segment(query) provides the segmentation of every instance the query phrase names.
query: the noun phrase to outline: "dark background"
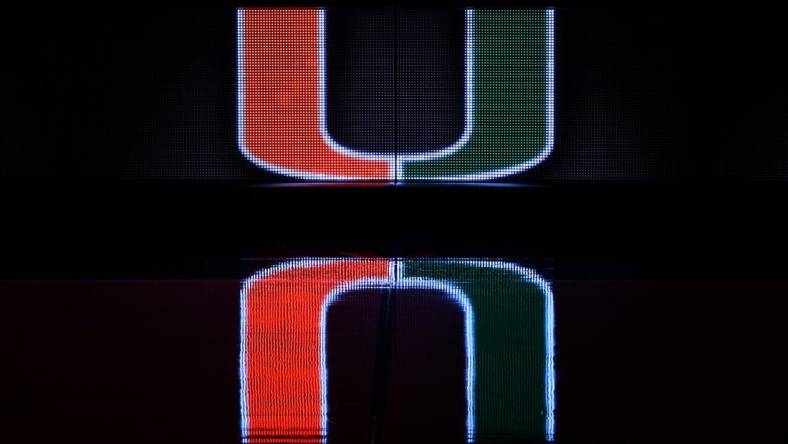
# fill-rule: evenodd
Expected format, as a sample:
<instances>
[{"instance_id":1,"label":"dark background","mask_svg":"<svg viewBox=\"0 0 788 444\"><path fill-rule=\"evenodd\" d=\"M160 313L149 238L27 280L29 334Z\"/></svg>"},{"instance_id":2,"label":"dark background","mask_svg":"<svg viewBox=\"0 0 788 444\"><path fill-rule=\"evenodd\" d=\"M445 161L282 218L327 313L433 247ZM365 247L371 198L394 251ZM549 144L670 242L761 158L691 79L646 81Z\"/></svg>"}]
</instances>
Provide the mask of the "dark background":
<instances>
[{"instance_id":1,"label":"dark background","mask_svg":"<svg viewBox=\"0 0 788 444\"><path fill-rule=\"evenodd\" d=\"M556 4L556 146L547 162L532 171L502 180L510 182L649 180L713 181L736 179L784 179L788 173L786 69L779 56L786 34L780 15L765 8L726 8L644 3L637 7L622 5ZM262 172L243 159L236 146L235 63L235 15L232 5L205 7L165 5L86 6L11 9L3 29L4 52L10 72L8 108L0 164L0 178L41 178L72 181L98 178L224 180L262 182L289 180ZM484 4L475 6L502 7L511 5Z\"/></svg>"}]
</instances>

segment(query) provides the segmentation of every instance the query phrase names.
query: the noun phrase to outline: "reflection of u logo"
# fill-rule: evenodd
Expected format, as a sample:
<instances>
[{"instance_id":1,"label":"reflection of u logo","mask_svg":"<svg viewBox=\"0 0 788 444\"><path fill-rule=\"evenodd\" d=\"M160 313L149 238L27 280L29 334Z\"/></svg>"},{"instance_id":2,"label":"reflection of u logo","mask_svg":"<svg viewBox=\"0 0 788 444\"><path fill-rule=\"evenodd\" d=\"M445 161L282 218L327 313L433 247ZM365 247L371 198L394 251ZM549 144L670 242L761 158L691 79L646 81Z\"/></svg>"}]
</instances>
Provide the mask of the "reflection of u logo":
<instances>
[{"instance_id":1,"label":"reflection of u logo","mask_svg":"<svg viewBox=\"0 0 788 444\"><path fill-rule=\"evenodd\" d=\"M316 436L323 442L338 439L343 425L332 412L339 406L328 395L332 372L327 341L327 320L331 309L353 292L366 291L361 297L369 299L379 289L401 293L403 298L423 297L429 292L438 292L461 310L464 348L464 434L468 441L485 434L505 431L513 436L552 437L554 429L553 310L552 296L548 284L532 271L512 264L491 261L467 260L307 259L283 264L257 273L244 283L241 304L241 402L242 432L245 442L264 441L277 435ZM342 442L353 441L344 436Z\"/></svg>"},{"instance_id":2,"label":"reflection of u logo","mask_svg":"<svg viewBox=\"0 0 788 444\"><path fill-rule=\"evenodd\" d=\"M326 11L318 9L238 9L238 137L241 151L250 161L268 170L303 179L348 180L484 180L518 173L541 163L551 152L553 141L553 10L466 11L464 19L464 73L463 128L458 138L447 145L424 151L413 152L408 146L396 146L401 134L392 122L393 146L375 153L364 146L346 146L336 140L327 125L326 84Z\"/></svg>"}]
</instances>

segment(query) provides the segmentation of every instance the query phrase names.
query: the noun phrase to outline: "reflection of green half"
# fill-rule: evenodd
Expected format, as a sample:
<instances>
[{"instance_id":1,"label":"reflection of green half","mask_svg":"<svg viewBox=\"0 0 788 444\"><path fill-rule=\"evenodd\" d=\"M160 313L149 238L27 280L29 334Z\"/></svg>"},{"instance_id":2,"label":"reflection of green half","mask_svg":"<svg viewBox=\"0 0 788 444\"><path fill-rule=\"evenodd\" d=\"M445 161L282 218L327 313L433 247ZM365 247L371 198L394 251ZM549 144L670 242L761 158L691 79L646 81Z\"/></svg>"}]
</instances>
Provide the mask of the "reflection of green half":
<instances>
[{"instance_id":1,"label":"reflection of green half","mask_svg":"<svg viewBox=\"0 0 788 444\"><path fill-rule=\"evenodd\" d=\"M552 297L546 283L531 271L510 264L482 261L448 260L405 260L402 265L403 278L421 277L444 281L462 290L470 300L474 317L475 360L475 433L477 440L492 439L501 436L543 439L553 437L553 395L552 350L548 350L552 343Z\"/></svg>"},{"instance_id":2,"label":"reflection of green half","mask_svg":"<svg viewBox=\"0 0 788 444\"><path fill-rule=\"evenodd\" d=\"M472 131L466 144L452 154L434 159L405 161L402 166L401 177L405 179L428 179L451 178L474 180L497 177L525 170L541 162L549 154L552 142L552 96L553 10L478 10L473 12L473 27L472 70L473 74Z\"/></svg>"}]
</instances>

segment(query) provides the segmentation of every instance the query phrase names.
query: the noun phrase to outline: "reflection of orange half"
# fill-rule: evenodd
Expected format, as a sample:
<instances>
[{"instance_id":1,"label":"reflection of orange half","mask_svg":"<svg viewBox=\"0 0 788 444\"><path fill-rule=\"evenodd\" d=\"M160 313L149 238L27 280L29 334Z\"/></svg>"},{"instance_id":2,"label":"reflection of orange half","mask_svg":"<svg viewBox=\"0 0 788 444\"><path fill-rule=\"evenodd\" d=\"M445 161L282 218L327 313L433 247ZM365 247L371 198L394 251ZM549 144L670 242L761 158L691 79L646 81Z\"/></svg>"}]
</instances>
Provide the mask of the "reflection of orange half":
<instances>
[{"instance_id":1,"label":"reflection of orange half","mask_svg":"<svg viewBox=\"0 0 788 444\"><path fill-rule=\"evenodd\" d=\"M288 264L254 276L246 282L241 303L244 311L241 352L244 387L242 387L243 405L244 437L263 437L282 433L305 434L321 430L320 320L322 306L327 296L339 286L362 279L386 279L388 275L388 261L384 259L321 261L306 261Z\"/></svg>"},{"instance_id":2,"label":"reflection of orange half","mask_svg":"<svg viewBox=\"0 0 788 444\"><path fill-rule=\"evenodd\" d=\"M393 177L389 160L367 160L343 154L333 149L323 138L320 127L319 64L319 11L315 9L246 9L239 12L239 66L241 125L239 137L242 150L251 161L273 170L305 178L348 179L388 179Z\"/></svg>"}]
</instances>

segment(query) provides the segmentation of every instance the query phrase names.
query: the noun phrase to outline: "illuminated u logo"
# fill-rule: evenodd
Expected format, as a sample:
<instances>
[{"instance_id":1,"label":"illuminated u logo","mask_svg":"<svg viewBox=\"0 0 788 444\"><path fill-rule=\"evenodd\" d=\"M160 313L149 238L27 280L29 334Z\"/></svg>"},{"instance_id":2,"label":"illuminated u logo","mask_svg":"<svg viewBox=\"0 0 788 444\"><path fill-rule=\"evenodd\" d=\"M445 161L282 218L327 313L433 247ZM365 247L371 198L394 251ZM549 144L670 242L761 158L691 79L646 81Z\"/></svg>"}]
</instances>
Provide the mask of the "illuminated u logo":
<instances>
[{"instance_id":1,"label":"illuminated u logo","mask_svg":"<svg viewBox=\"0 0 788 444\"><path fill-rule=\"evenodd\" d=\"M364 358L368 355L380 356L389 353L376 344L370 354L347 342L332 356L329 352L331 340L330 324L343 316L331 315L332 307L352 299L371 300L387 292L396 292L397 306L423 307L427 309L402 312L393 347L400 356L385 379L393 386L379 389L387 392L398 386L396 370L424 366L424 358L403 365L403 357L415 343L402 340L404 334L413 333L419 317L429 320L425 336L417 339L422 347L436 347L429 332L461 325L462 338L439 342L441 350L460 344L463 350L461 359L446 359L445 354L432 360L451 362L455 368L439 367L438 378L449 379L460 371L463 402L449 396L445 401L454 408L463 403L461 433L470 443L482 435L504 430L516 436L552 439L554 431L555 386L553 346L553 301L549 284L531 270L503 262L466 259L302 259L262 270L244 282L241 297L241 340L240 361L242 438L246 442L314 437L315 442L369 442L360 424L337 412L350 403L357 410L370 402L363 393L368 383L363 374L377 372ZM352 326L334 337L347 338L357 331L363 339L375 338L375 328L363 327L363 322L382 324L380 310L356 311L344 309ZM440 318L437 304L426 306L418 300L447 301L456 308L451 316ZM410 433L406 417L389 424L391 433ZM329 394L332 381L343 380L352 393L334 391L334 401ZM421 401L440 406L439 394L422 393ZM389 397L414 400L395 391ZM331 365L346 362L343 369ZM451 435L449 430L442 431L444 437ZM452 389L440 393L458 393ZM349 367L353 376L347 378Z\"/></svg>"},{"instance_id":2,"label":"illuminated u logo","mask_svg":"<svg viewBox=\"0 0 788 444\"><path fill-rule=\"evenodd\" d=\"M462 129L454 140L427 150L412 148L412 142L400 137L405 133L393 119L377 132L393 132L391 143L382 150L366 146L349 146L341 143L329 127L331 108L327 106L327 11L320 9L242 9L238 9L238 137L240 150L254 164L271 171L302 179L339 180L483 180L514 174L532 168L547 158L553 146L553 15L553 10L466 10L464 16ZM394 83L408 72L397 72Z\"/></svg>"}]
</instances>

